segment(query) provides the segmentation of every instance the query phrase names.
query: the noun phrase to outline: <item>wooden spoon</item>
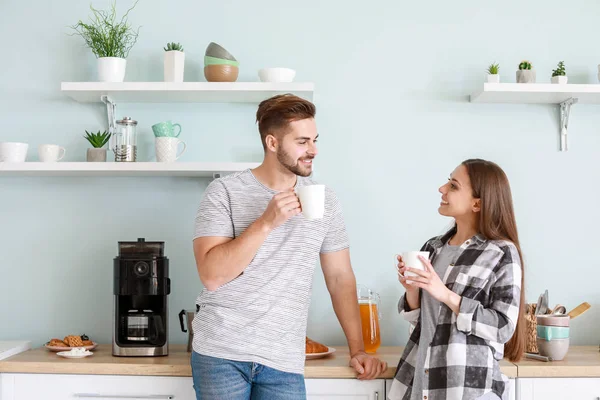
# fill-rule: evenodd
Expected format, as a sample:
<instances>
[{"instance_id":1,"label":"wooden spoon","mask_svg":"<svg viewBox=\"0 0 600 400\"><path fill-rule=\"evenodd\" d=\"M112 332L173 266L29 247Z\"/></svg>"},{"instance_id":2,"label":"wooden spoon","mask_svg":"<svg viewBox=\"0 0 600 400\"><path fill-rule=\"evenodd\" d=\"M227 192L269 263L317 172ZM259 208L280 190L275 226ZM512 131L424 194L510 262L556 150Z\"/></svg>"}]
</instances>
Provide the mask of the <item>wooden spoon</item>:
<instances>
[{"instance_id":1,"label":"wooden spoon","mask_svg":"<svg viewBox=\"0 0 600 400\"><path fill-rule=\"evenodd\" d=\"M580 315L587 311L587 310L591 308L590 304L586 302L583 302L572 310L567 314L571 319L575 318Z\"/></svg>"}]
</instances>

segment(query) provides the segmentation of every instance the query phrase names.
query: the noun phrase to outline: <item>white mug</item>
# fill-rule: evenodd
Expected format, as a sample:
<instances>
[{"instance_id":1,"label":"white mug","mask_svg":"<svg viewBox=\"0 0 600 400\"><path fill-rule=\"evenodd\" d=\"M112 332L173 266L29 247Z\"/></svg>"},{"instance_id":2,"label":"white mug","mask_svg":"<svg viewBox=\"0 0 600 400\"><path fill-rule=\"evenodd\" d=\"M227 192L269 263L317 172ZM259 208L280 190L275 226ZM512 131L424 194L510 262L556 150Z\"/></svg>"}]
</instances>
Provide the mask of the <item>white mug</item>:
<instances>
[{"instance_id":1,"label":"white mug","mask_svg":"<svg viewBox=\"0 0 600 400\"><path fill-rule=\"evenodd\" d=\"M422 261L418 257L419 255L423 256L425 259L429 259L429 251L411 251L407 252L403 252L401 255L406 268L408 267L425 271L425 266ZM407 277L412 276L416 276L416 274L412 272L406 271L404 275Z\"/></svg>"},{"instance_id":2,"label":"white mug","mask_svg":"<svg viewBox=\"0 0 600 400\"><path fill-rule=\"evenodd\" d=\"M185 152L186 148L186 143L177 138L173 137L155 137L155 144L156 158L158 162L173 162L177 160ZM178 148L180 143L183 144L183 148L179 154L177 154Z\"/></svg>"},{"instance_id":3,"label":"white mug","mask_svg":"<svg viewBox=\"0 0 600 400\"><path fill-rule=\"evenodd\" d=\"M28 143L10 142L0 142L0 162L25 162L28 150Z\"/></svg>"},{"instance_id":4,"label":"white mug","mask_svg":"<svg viewBox=\"0 0 600 400\"><path fill-rule=\"evenodd\" d=\"M38 146L38 150L39 160L42 162L56 162L64 158L66 152L65 148L57 145L49 144L43 144Z\"/></svg>"},{"instance_id":5,"label":"white mug","mask_svg":"<svg viewBox=\"0 0 600 400\"><path fill-rule=\"evenodd\" d=\"M311 220L322 219L324 215L325 193L325 185L308 185L302 186L296 189L300 202L304 218Z\"/></svg>"}]
</instances>

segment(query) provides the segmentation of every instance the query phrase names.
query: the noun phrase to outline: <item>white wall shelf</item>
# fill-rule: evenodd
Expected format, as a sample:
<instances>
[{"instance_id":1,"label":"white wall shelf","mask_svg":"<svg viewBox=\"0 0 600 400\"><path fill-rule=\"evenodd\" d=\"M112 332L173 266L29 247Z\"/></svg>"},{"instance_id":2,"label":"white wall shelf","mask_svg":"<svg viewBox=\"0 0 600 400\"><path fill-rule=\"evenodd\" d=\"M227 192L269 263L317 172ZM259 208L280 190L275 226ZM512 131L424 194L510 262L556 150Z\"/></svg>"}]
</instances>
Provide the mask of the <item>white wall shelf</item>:
<instances>
[{"instance_id":1,"label":"white wall shelf","mask_svg":"<svg viewBox=\"0 0 600 400\"><path fill-rule=\"evenodd\" d=\"M592 104L600 104L600 84L541 84L533 83L529 84L513 83L484 83L483 89L473 93L470 97L470 101L474 103L499 103L522 104L554 104L560 106L560 150L564 151L568 150L567 131L571 107L575 103Z\"/></svg>"},{"instance_id":2,"label":"white wall shelf","mask_svg":"<svg viewBox=\"0 0 600 400\"><path fill-rule=\"evenodd\" d=\"M93 102L100 102L102 96L107 96L114 103L132 102L143 103L169 103L173 102L212 103L256 103L278 94L292 93L302 98L312 101L314 90L314 83L308 83L234 82L184 82L180 83L168 82L62 82L61 91L76 101L84 103Z\"/></svg>"},{"instance_id":3,"label":"white wall shelf","mask_svg":"<svg viewBox=\"0 0 600 400\"><path fill-rule=\"evenodd\" d=\"M184 177L197 177L216 178L224 174L235 172L257 167L260 163L220 163L198 162L176 162L170 163L148 162L134 162L130 163L112 162L53 162L49 163L37 162L8 163L0 161L0 177L7 176L35 176L39 177L56 176L95 176L128 177L152 176L157 177L161 176Z\"/></svg>"}]
</instances>

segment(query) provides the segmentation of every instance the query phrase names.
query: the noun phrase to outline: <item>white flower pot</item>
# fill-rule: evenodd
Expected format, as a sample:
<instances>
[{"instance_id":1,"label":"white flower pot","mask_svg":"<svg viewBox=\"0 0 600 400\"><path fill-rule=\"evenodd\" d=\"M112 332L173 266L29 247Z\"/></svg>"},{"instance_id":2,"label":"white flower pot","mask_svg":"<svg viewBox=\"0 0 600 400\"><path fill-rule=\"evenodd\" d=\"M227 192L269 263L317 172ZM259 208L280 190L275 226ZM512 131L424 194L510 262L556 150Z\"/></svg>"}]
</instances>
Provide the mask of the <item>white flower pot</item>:
<instances>
[{"instance_id":1,"label":"white flower pot","mask_svg":"<svg viewBox=\"0 0 600 400\"><path fill-rule=\"evenodd\" d=\"M99 81L104 82L123 82L124 80L126 68L126 59L122 58L114 57L99 57L98 60L98 75Z\"/></svg>"},{"instance_id":2,"label":"white flower pot","mask_svg":"<svg viewBox=\"0 0 600 400\"><path fill-rule=\"evenodd\" d=\"M554 84L566 84L568 80L568 77L566 76L555 76L551 77L551 82Z\"/></svg>"},{"instance_id":3,"label":"white flower pot","mask_svg":"<svg viewBox=\"0 0 600 400\"><path fill-rule=\"evenodd\" d=\"M516 73L516 77L517 83L535 83L536 81L536 75L535 70L517 70Z\"/></svg>"},{"instance_id":4,"label":"white flower pot","mask_svg":"<svg viewBox=\"0 0 600 400\"><path fill-rule=\"evenodd\" d=\"M173 50L171 51L166 51L164 58L164 82L183 82L184 76L184 69L185 53L180 51Z\"/></svg>"},{"instance_id":5,"label":"white flower pot","mask_svg":"<svg viewBox=\"0 0 600 400\"><path fill-rule=\"evenodd\" d=\"M500 78L499 74L488 74L487 77L487 82L490 83L498 83L500 82Z\"/></svg>"}]
</instances>

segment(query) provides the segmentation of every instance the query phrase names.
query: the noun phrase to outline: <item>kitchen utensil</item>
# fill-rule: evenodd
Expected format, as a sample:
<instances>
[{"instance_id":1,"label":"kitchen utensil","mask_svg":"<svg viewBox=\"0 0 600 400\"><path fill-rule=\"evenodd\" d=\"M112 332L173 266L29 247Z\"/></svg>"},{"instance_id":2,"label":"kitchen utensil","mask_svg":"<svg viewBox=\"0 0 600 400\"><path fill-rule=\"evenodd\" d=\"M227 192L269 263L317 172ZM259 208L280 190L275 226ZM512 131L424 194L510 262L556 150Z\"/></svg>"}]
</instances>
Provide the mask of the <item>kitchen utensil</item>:
<instances>
[{"instance_id":1,"label":"kitchen utensil","mask_svg":"<svg viewBox=\"0 0 600 400\"><path fill-rule=\"evenodd\" d=\"M543 294L539 296L538 299L535 310L535 315L543 314L540 311L542 307L543 298Z\"/></svg>"},{"instance_id":2,"label":"kitchen utensil","mask_svg":"<svg viewBox=\"0 0 600 400\"><path fill-rule=\"evenodd\" d=\"M542 308L540 311L541 314L546 314L548 311L549 305L548 290L546 289L543 295Z\"/></svg>"},{"instance_id":3,"label":"kitchen utensil","mask_svg":"<svg viewBox=\"0 0 600 400\"><path fill-rule=\"evenodd\" d=\"M193 338L193 334L192 323L195 316L195 312L191 310L181 310L179 314L179 319L182 332L188 332L188 340L187 351L190 352L192 351ZM187 330L184 324L183 320L185 316L187 324L186 322Z\"/></svg>"},{"instance_id":4,"label":"kitchen utensil","mask_svg":"<svg viewBox=\"0 0 600 400\"><path fill-rule=\"evenodd\" d=\"M571 319L573 319L587 311L587 310L591 308L590 304L586 302L583 302L568 313L567 315L569 315Z\"/></svg>"},{"instance_id":5,"label":"kitchen utensil","mask_svg":"<svg viewBox=\"0 0 600 400\"><path fill-rule=\"evenodd\" d=\"M566 307L562 305L558 304L560 305L556 305L552 311L551 314L557 315L561 315L566 314Z\"/></svg>"},{"instance_id":6,"label":"kitchen utensil","mask_svg":"<svg viewBox=\"0 0 600 400\"><path fill-rule=\"evenodd\" d=\"M530 353L525 353L526 358L528 358L542 361L549 362L547 361L552 361L552 358L546 356L542 356L538 354Z\"/></svg>"},{"instance_id":7,"label":"kitchen utensil","mask_svg":"<svg viewBox=\"0 0 600 400\"><path fill-rule=\"evenodd\" d=\"M137 158L137 121L131 119L131 117L125 117L121 120L116 121L115 131L111 136L109 140L109 148L112 149L115 154L115 162L135 162Z\"/></svg>"}]
</instances>

